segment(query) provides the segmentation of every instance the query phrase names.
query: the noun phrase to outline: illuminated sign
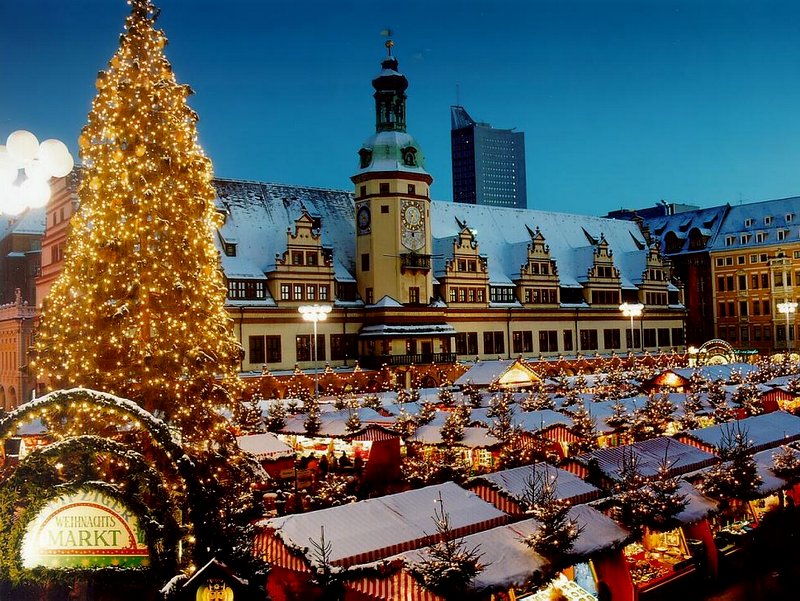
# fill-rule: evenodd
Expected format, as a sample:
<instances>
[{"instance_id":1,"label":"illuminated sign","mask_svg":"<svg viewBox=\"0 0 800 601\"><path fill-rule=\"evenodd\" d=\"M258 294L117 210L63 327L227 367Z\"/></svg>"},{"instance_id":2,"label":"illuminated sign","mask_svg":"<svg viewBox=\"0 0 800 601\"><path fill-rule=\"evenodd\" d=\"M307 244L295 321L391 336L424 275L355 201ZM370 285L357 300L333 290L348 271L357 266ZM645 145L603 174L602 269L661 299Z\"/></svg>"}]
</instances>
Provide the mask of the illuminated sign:
<instances>
[{"instance_id":1,"label":"illuminated sign","mask_svg":"<svg viewBox=\"0 0 800 601\"><path fill-rule=\"evenodd\" d=\"M21 554L24 568L42 567L57 568L124 567L138 567L149 565L149 554L138 518L124 503L108 496L98 489L87 487L76 492L60 496L48 502L26 529L22 544Z\"/></svg>"}]
</instances>

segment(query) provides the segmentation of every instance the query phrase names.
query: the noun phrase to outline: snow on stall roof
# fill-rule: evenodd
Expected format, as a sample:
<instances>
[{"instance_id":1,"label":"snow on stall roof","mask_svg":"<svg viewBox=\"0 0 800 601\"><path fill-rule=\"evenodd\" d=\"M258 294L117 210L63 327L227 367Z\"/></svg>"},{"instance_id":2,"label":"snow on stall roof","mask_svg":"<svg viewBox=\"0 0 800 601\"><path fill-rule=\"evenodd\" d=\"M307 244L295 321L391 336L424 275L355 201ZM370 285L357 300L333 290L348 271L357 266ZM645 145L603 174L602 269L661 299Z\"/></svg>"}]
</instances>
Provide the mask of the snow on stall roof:
<instances>
[{"instance_id":1,"label":"snow on stall roof","mask_svg":"<svg viewBox=\"0 0 800 601\"><path fill-rule=\"evenodd\" d=\"M691 437L712 447L719 449L726 436L736 432L737 428L747 432L747 438L752 443L754 452L778 446L800 438L800 417L791 414L784 411L775 411L735 421L718 424L704 428L686 431L684 435Z\"/></svg>"},{"instance_id":2,"label":"snow on stall roof","mask_svg":"<svg viewBox=\"0 0 800 601\"><path fill-rule=\"evenodd\" d=\"M536 532L540 524L532 518L514 523L485 530L463 538L467 549L477 548L482 555L484 569L471 582L470 588L475 591L523 587L548 565L548 561L524 543L524 539ZM570 508L569 517L576 520L582 530L569 555L578 560L610 548L618 548L629 539L630 533L604 514L588 505L578 505ZM400 554L388 560L401 559L407 564L417 563L426 554L425 549Z\"/></svg>"},{"instance_id":3,"label":"snow on stall roof","mask_svg":"<svg viewBox=\"0 0 800 601\"><path fill-rule=\"evenodd\" d=\"M581 455L576 458L584 464L596 459L598 467L604 475L615 480L619 478L619 471L623 461L624 454L633 452L639 459L639 466L642 476L649 477L655 475L658 471L661 464L666 458L672 475L676 475L696 470L717 462L717 456L669 437L658 437L626 445L602 448Z\"/></svg>"},{"instance_id":4,"label":"snow on stall roof","mask_svg":"<svg viewBox=\"0 0 800 601\"><path fill-rule=\"evenodd\" d=\"M306 513L290 515L264 520L258 524L275 530L277 536L289 547L301 550L310 564L314 562L308 539L319 540L321 528L324 527L326 540L332 543L330 561L335 564L347 564L349 559L362 554L386 549L387 555L392 546L404 544L424 545L427 537L437 532L433 518L440 496L445 510L450 515L451 529L483 524L495 524L507 515L473 493L451 482L441 484Z\"/></svg>"},{"instance_id":5,"label":"snow on stall roof","mask_svg":"<svg viewBox=\"0 0 800 601\"><path fill-rule=\"evenodd\" d=\"M713 381L720 380L729 381L735 372L742 376L746 376L758 370L757 366L751 364L738 362L734 363L719 365L708 365L695 368L675 368L665 371L670 371L688 380L695 371L699 371L702 376L707 379Z\"/></svg>"},{"instance_id":6,"label":"snow on stall roof","mask_svg":"<svg viewBox=\"0 0 800 601\"><path fill-rule=\"evenodd\" d=\"M291 446L278 438L274 433L260 433L236 437L236 441L240 449L254 456L259 460L271 459L275 459L283 457L292 457L296 454Z\"/></svg>"},{"instance_id":7,"label":"snow on stall roof","mask_svg":"<svg viewBox=\"0 0 800 601\"><path fill-rule=\"evenodd\" d=\"M353 433L346 428L350 413L348 409L339 410L331 409L321 411L319 418L320 426L317 436L324 437L345 437ZM377 425L385 427L391 427L396 419L392 416L387 417L368 407L360 407L355 410L363 427L370 425ZM279 432L283 434L295 434L306 435L305 421L307 417L305 413L301 413L287 416L284 427Z\"/></svg>"},{"instance_id":8,"label":"snow on stall roof","mask_svg":"<svg viewBox=\"0 0 800 601\"><path fill-rule=\"evenodd\" d=\"M563 425L567 427L572 427L574 423L572 418L562 413L551 410L541 410L526 412L512 406L512 424L520 426L523 431L532 433L556 425ZM487 416L488 408L478 408L472 410L470 418L472 423L480 423L487 426L493 425L493 419Z\"/></svg>"},{"instance_id":9,"label":"snow on stall roof","mask_svg":"<svg viewBox=\"0 0 800 601\"><path fill-rule=\"evenodd\" d=\"M678 494L684 495L687 501L687 504L682 511L677 514L674 518L681 524L691 524L701 520L716 512L720 503L702 494L696 487L686 480L680 479Z\"/></svg>"},{"instance_id":10,"label":"snow on stall roof","mask_svg":"<svg viewBox=\"0 0 800 601\"><path fill-rule=\"evenodd\" d=\"M496 360L478 361L473 365L454 382L453 386L464 386L470 384L477 386L487 386L498 379L517 361L514 359L507 359L505 360Z\"/></svg>"},{"instance_id":11,"label":"snow on stall roof","mask_svg":"<svg viewBox=\"0 0 800 601\"><path fill-rule=\"evenodd\" d=\"M783 447L781 448L764 450L753 455L758 474L762 479L762 483L758 489L759 496L764 497L789 487L790 483L785 479L775 474L773 470L774 460L774 456L784 449L788 448L800 460L800 452L791 447Z\"/></svg>"},{"instance_id":12,"label":"snow on stall roof","mask_svg":"<svg viewBox=\"0 0 800 601\"><path fill-rule=\"evenodd\" d=\"M488 448L496 446L501 443L498 439L489 433L487 428L481 427L465 427L463 430L463 437L455 443L455 446L470 448ZM440 445L444 444L441 434L440 426L429 424L418 427L413 436L408 439L408 443L418 443L430 445Z\"/></svg>"},{"instance_id":13,"label":"snow on stall roof","mask_svg":"<svg viewBox=\"0 0 800 601\"><path fill-rule=\"evenodd\" d=\"M467 487L479 483L485 483L518 502L522 502L525 498L534 470L538 476L545 476L555 483L556 487L555 494L558 499L573 500L580 497L586 500L597 498L600 494L600 490L572 473L545 463L541 462L532 465L528 465L475 476L467 481Z\"/></svg>"}]
</instances>

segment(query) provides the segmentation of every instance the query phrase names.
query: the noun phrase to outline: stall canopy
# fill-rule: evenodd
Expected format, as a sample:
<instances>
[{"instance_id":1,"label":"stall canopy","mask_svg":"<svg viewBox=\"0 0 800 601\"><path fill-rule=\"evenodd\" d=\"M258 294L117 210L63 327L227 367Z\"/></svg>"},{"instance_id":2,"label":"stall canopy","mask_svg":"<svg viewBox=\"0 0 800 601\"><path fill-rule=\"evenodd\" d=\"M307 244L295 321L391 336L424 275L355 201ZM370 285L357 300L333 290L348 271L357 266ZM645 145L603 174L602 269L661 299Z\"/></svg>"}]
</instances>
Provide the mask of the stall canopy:
<instances>
[{"instance_id":1,"label":"stall canopy","mask_svg":"<svg viewBox=\"0 0 800 601\"><path fill-rule=\"evenodd\" d=\"M669 437L658 437L651 439L621 446L598 449L577 457L578 461L587 466L591 463L596 462L597 466L604 476L612 480L617 480L625 457L631 453L638 458L640 471L643 476L650 477L657 474L663 462L667 462L671 477L697 470L717 462L717 457L711 453Z\"/></svg>"},{"instance_id":2,"label":"stall canopy","mask_svg":"<svg viewBox=\"0 0 800 601\"><path fill-rule=\"evenodd\" d=\"M323 527L326 541L331 541L330 564L344 567L376 561L401 552L426 546L434 540L437 532L433 517L440 498L443 509L449 514L453 537L458 537L506 523L509 516L473 493L451 482L302 514L297 514L263 520L257 524L283 545L285 553L270 543L262 543L267 559L280 565L293 565L292 558L299 555L308 567L315 561L309 540L320 540Z\"/></svg>"},{"instance_id":3,"label":"stall canopy","mask_svg":"<svg viewBox=\"0 0 800 601\"><path fill-rule=\"evenodd\" d=\"M687 504L682 511L675 516L675 520L682 525L690 524L698 522L717 512L718 506L718 502L704 495L694 486L689 482L681 479L678 493L686 498Z\"/></svg>"},{"instance_id":4,"label":"stall canopy","mask_svg":"<svg viewBox=\"0 0 800 601\"><path fill-rule=\"evenodd\" d=\"M464 538L464 544L468 549L477 548L482 555L484 568L472 582L471 587L474 591L506 590L512 587L524 588L530 580L548 568L548 561L525 544L524 539L538 530L539 524L534 518L476 533ZM577 563L603 551L620 547L628 540L630 533L604 514L587 505L578 505L570 509L570 518L575 519L582 530L569 554ZM402 559L406 566L415 563L425 556L425 549L417 551L407 552L394 559Z\"/></svg>"},{"instance_id":5,"label":"stall canopy","mask_svg":"<svg viewBox=\"0 0 800 601\"><path fill-rule=\"evenodd\" d=\"M473 449L480 448L491 448L502 444L496 437L489 433L487 427L475 427L465 427L463 430L463 436L460 440L456 442L456 446ZM406 441L409 443L414 443L432 446L438 446L446 444L442 437L440 427L435 425L426 425L419 427L411 437Z\"/></svg>"},{"instance_id":6,"label":"stall canopy","mask_svg":"<svg viewBox=\"0 0 800 601\"><path fill-rule=\"evenodd\" d=\"M315 436L333 438L349 438L353 433L348 430L347 423L350 416L350 410L346 410L321 412L319 416L320 426ZM378 427L391 428L397 418L391 416L387 417L370 408L361 407L355 410L363 427ZM287 417L284 427L279 432L283 434L306 435L306 428L305 423L307 419L306 414L302 413Z\"/></svg>"},{"instance_id":7,"label":"stall canopy","mask_svg":"<svg viewBox=\"0 0 800 601\"><path fill-rule=\"evenodd\" d=\"M486 388L493 384L497 385L503 388L516 388L530 386L532 382L541 380L534 370L525 362L520 359L510 360L479 361L471 367L454 382L455 386L462 387L470 385L480 388Z\"/></svg>"},{"instance_id":8,"label":"stall canopy","mask_svg":"<svg viewBox=\"0 0 800 601\"><path fill-rule=\"evenodd\" d=\"M555 496L559 499L567 500L574 504L583 503L596 499L602 494L600 490L571 473L540 461L540 463L503 470L474 477L467 481L466 487L505 511L519 512L529 491L530 483L537 479L544 478L553 483L555 487ZM510 506L505 500L512 501Z\"/></svg>"},{"instance_id":9,"label":"stall canopy","mask_svg":"<svg viewBox=\"0 0 800 601\"><path fill-rule=\"evenodd\" d=\"M281 440L275 435L271 433L263 433L241 436L236 438L238 446L241 450L250 454L260 461L269 461L288 457L293 458L295 453L291 446Z\"/></svg>"},{"instance_id":10,"label":"stall canopy","mask_svg":"<svg viewBox=\"0 0 800 601\"><path fill-rule=\"evenodd\" d=\"M789 488L791 484L788 480L775 474L773 470L774 462L774 456L782 450L780 449L769 449L755 454L753 458L756 464L758 475L762 478L762 483L758 489L758 496L764 497L782 490ZM785 447L790 449L799 460L800 458L800 452L790 447Z\"/></svg>"},{"instance_id":11,"label":"stall canopy","mask_svg":"<svg viewBox=\"0 0 800 601\"><path fill-rule=\"evenodd\" d=\"M775 411L731 422L727 422L700 429L690 430L678 435L680 439L690 443L696 443L706 448L718 450L728 437L739 431L747 433L747 438L752 444L755 452L776 447L786 443L800 439L800 417L791 414L783 411Z\"/></svg>"}]
</instances>

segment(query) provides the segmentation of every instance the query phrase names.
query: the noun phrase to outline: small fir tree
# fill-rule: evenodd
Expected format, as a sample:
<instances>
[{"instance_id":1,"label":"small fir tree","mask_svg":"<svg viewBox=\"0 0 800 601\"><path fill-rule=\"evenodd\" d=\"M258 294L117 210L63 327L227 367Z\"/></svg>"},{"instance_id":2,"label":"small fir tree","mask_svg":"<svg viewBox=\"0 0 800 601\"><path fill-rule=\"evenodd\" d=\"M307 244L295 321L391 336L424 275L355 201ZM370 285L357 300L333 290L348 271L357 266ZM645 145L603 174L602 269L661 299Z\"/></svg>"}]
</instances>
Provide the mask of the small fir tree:
<instances>
[{"instance_id":1,"label":"small fir tree","mask_svg":"<svg viewBox=\"0 0 800 601\"><path fill-rule=\"evenodd\" d=\"M537 379L532 381L530 389L522 400L520 404L522 410L527 412L545 410L555 410L555 404L552 398L546 390L542 381Z\"/></svg>"},{"instance_id":2,"label":"small fir tree","mask_svg":"<svg viewBox=\"0 0 800 601\"><path fill-rule=\"evenodd\" d=\"M261 412L260 402L262 399L257 394L248 401L237 404L234 414L234 422L238 425L242 432L250 434L261 433L265 431L265 422Z\"/></svg>"},{"instance_id":3,"label":"small fir tree","mask_svg":"<svg viewBox=\"0 0 800 601\"><path fill-rule=\"evenodd\" d=\"M346 431L349 435L359 431L362 427L362 423L357 409L351 408L349 410L349 415L345 425Z\"/></svg>"},{"instance_id":4,"label":"small fir tree","mask_svg":"<svg viewBox=\"0 0 800 601\"><path fill-rule=\"evenodd\" d=\"M321 532L319 540L308 538L311 545L312 583L321 588L323 601L340 601L344 598L343 570L333 565L331 561L333 545L330 541L325 539L324 526L320 526Z\"/></svg>"},{"instance_id":5,"label":"small fir tree","mask_svg":"<svg viewBox=\"0 0 800 601\"><path fill-rule=\"evenodd\" d=\"M305 418L304 425L307 436L315 436L318 434L321 427L321 421L320 417L321 411L319 401L313 396L309 394L305 400L303 410L304 408Z\"/></svg>"},{"instance_id":6,"label":"small fir tree","mask_svg":"<svg viewBox=\"0 0 800 601\"><path fill-rule=\"evenodd\" d=\"M595 418L588 411L583 403L580 401L572 411L573 424L572 431L578 439L570 443L570 450L576 454L582 454L593 450L598 447L597 440L598 435L597 431Z\"/></svg>"},{"instance_id":7,"label":"small fir tree","mask_svg":"<svg viewBox=\"0 0 800 601\"><path fill-rule=\"evenodd\" d=\"M785 479L791 484L795 484L800 481L800 459L797 451L788 446L782 446L777 452L773 454L773 464L772 471L778 476Z\"/></svg>"},{"instance_id":8,"label":"small fir tree","mask_svg":"<svg viewBox=\"0 0 800 601\"><path fill-rule=\"evenodd\" d=\"M429 590L448 599L453 599L463 594L474 579L483 569L480 561L482 554L477 546L471 549L467 547L463 538L454 538L449 515L444 506L444 502L440 492L433 518L440 541L428 547L419 555L419 561L411 565L409 569L410 573Z\"/></svg>"},{"instance_id":9,"label":"small fir tree","mask_svg":"<svg viewBox=\"0 0 800 601\"><path fill-rule=\"evenodd\" d=\"M630 426L630 432L634 439L638 441L644 440L660 436L666 431L668 426L672 421L672 414L675 408L666 394L659 393L655 393L648 396L644 406L639 409L635 410Z\"/></svg>"},{"instance_id":10,"label":"small fir tree","mask_svg":"<svg viewBox=\"0 0 800 601\"><path fill-rule=\"evenodd\" d=\"M761 414L764 410L759 398L759 392L756 384L748 380L744 382L732 393L731 398L732 402L736 404L744 411L747 416L752 416Z\"/></svg>"},{"instance_id":11,"label":"small fir tree","mask_svg":"<svg viewBox=\"0 0 800 601\"><path fill-rule=\"evenodd\" d=\"M558 564L561 560L572 548L583 528L578 525L577 521L569 517L570 502L558 497L557 472L551 472L546 463L533 466L526 479L523 500L527 513L539 522L537 529L531 534L523 539L524 543L541 555Z\"/></svg>"},{"instance_id":12,"label":"small fir tree","mask_svg":"<svg viewBox=\"0 0 800 601\"><path fill-rule=\"evenodd\" d=\"M682 405L681 410L681 414L678 420L679 427L683 430L693 430L700 427L700 420L698 416L703 407L700 392L688 392Z\"/></svg>"},{"instance_id":13,"label":"small fir tree","mask_svg":"<svg viewBox=\"0 0 800 601\"><path fill-rule=\"evenodd\" d=\"M719 450L719 454L722 462L711 467L699 482L699 486L702 492L714 498L727 501L728 499L747 500L757 496L759 488L763 481L758 474L757 467L752 456L752 444L748 439L748 430L737 421L724 425Z\"/></svg>"},{"instance_id":14,"label":"small fir tree","mask_svg":"<svg viewBox=\"0 0 800 601\"><path fill-rule=\"evenodd\" d=\"M267 415L265 419L265 425L268 432L276 432L282 429L286 424L287 411L282 400L277 399L270 402L267 411Z\"/></svg>"},{"instance_id":15,"label":"small fir tree","mask_svg":"<svg viewBox=\"0 0 800 601\"><path fill-rule=\"evenodd\" d=\"M418 426L416 417L408 413L402 406L394 422L393 429L399 433L404 440L407 440L414 435Z\"/></svg>"}]
</instances>

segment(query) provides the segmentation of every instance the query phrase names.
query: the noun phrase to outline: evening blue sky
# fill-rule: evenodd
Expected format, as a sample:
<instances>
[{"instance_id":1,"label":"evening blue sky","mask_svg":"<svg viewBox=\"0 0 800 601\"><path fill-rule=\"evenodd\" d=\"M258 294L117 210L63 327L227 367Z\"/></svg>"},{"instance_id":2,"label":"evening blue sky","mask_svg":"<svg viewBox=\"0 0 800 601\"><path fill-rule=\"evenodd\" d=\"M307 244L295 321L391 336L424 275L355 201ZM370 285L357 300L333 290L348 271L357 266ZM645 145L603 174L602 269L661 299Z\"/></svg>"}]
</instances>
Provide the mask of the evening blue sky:
<instances>
[{"instance_id":1,"label":"evening blue sky","mask_svg":"<svg viewBox=\"0 0 800 601\"><path fill-rule=\"evenodd\" d=\"M529 208L601 215L612 209L650 206L660 200L706 206L800 195L800 2L761 0L514 1L508 0L459 1L155 0L162 12L158 22L170 41L165 51L179 80L197 91L189 103L200 114L199 135L217 176L350 190L360 144L374 131L373 78L385 53L381 31L391 27L401 71L409 78L407 127L420 143L433 181L432 198L451 201L449 106L458 100L475 119L525 132ZM77 138L95 94L94 79L115 52L129 6L122 0L0 0L0 139L15 129L29 129L41 138L63 139L77 157Z\"/></svg>"}]
</instances>

